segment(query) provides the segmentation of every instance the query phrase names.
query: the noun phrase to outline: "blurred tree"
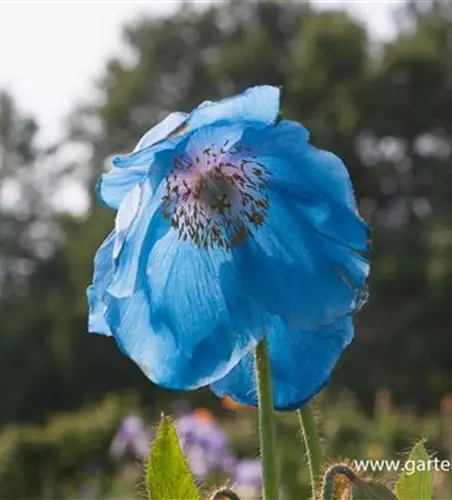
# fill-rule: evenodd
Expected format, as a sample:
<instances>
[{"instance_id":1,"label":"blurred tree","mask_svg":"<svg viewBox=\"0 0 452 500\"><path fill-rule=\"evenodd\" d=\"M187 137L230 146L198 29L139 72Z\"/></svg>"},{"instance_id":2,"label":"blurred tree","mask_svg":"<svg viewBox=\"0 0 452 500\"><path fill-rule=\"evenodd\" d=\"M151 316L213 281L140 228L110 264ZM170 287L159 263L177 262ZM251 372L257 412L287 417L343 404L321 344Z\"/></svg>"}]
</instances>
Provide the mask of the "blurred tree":
<instances>
[{"instance_id":1,"label":"blurred tree","mask_svg":"<svg viewBox=\"0 0 452 500\"><path fill-rule=\"evenodd\" d=\"M12 97L6 93L0 93L0 296L10 293L25 282L39 260L49 256L51 249L51 242L49 220L49 210L41 187L43 179L39 172L38 163L45 155L44 151L39 150L34 143L38 125L31 119L22 117L18 114Z\"/></svg>"},{"instance_id":2,"label":"blurred tree","mask_svg":"<svg viewBox=\"0 0 452 500\"><path fill-rule=\"evenodd\" d=\"M448 333L452 326L452 317L448 312L448 298L452 292L451 267L452 235L450 226L452 210L450 188L452 181L451 156L452 110L452 19L444 17L432 1L432 10L427 10L425 5L409 29L384 46L377 65L370 72L361 106L363 117L362 128L355 137L361 162L368 174L361 204L364 214L374 227L374 265L371 283L373 298L370 309L362 316L367 325L353 357L364 360L362 368L373 380L372 385L382 384L394 390L398 401L424 408L437 404L441 395L452 390L452 375L450 361L452 357L452 341Z\"/></svg>"},{"instance_id":3,"label":"blurred tree","mask_svg":"<svg viewBox=\"0 0 452 500\"><path fill-rule=\"evenodd\" d=\"M56 148L43 149L36 145L37 126L33 119L22 117L18 112L11 96L6 93L0 93L0 326L0 392L2 396L0 403L0 422L18 417L34 387L35 377L39 380L50 368L47 357L43 355L52 331L47 328L52 319L50 315L44 317L44 311L33 291L33 282L41 277L41 288L55 284L50 273L43 275L38 271L42 266L55 267L53 260L47 261L56 249L58 233L50 203L52 193L58 178L57 172L48 172L46 162Z\"/></svg>"}]
</instances>

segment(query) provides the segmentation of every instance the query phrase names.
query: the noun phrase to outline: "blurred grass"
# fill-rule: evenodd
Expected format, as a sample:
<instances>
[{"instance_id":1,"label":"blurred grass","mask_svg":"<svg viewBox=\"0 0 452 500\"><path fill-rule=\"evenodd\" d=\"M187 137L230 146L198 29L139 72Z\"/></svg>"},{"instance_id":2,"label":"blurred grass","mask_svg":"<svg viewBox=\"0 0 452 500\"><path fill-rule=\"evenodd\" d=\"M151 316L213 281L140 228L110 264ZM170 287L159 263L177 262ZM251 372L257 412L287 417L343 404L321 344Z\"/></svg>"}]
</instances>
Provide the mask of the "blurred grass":
<instances>
[{"instance_id":1,"label":"blurred grass","mask_svg":"<svg viewBox=\"0 0 452 500\"><path fill-rule=\"evenodd\" d=\"M96 406L72 413L56 414L40 425L7 426L0 431L0 497L5 499L94 498L116 499L144 498L143 479L143 466L136 460L129 460L119 465L111 460L108 453L111 442L121 420L127 413L140 411L132 397L110 396ZM392 408L387 391L380 391L376 398L374 414L370 417L362 412L351 397L344 393L335 401L329 400L327 395L321 395L314 403L325 450L329 459L403 459L405 452L421 437L427 438L427 447L441 459L452 457L452 408L447 397L438 413L419 417L410 411ZM309 476L304 457L304 450L295 413L278 414L278 440L282 477L286 498L309 498L308 482ZM252 408L237 408L218 418L229 438L232 451L238 457L258 457L257 413ZM452 494L445 474L435 473L436 498L450 498ZM202 486L207 491L224 479L218 476ZM141 413L150 427L154 427L157 421ZM396 480L394 474L385 474L385 480L391 484Z\"/></svg>"}]
</instances>

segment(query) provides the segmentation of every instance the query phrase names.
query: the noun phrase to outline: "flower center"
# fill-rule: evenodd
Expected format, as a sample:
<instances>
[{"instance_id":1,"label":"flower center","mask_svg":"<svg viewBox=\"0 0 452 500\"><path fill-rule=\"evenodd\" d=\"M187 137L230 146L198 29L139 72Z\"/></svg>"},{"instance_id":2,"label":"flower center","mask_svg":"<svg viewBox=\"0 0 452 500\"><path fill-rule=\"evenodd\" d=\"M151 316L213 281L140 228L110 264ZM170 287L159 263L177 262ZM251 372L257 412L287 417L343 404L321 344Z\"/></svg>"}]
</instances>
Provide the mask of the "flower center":
<instances>
[{"instance_id":1,"label":"flower center","mask_svg":"<svg viewBox=\"0 0 452 500\"><path fill-rule=\"evenodd\" d=\"M163 215L171 220L171 224L179 233L179 237L185 241L190 239L197 246L206 249L220 247L229 250L243 241L252 234L252 229L261 226L267 217L269 204L267 193L269 172L266 166L259 162L257 157L251 155L251 150L241 145L235 145L226 150L227 142L221 148L211 145L195 156L186 154L180 155L175 158L171 173L165 179L165 193L163 197Z\"/></svg>"}]
</instances>

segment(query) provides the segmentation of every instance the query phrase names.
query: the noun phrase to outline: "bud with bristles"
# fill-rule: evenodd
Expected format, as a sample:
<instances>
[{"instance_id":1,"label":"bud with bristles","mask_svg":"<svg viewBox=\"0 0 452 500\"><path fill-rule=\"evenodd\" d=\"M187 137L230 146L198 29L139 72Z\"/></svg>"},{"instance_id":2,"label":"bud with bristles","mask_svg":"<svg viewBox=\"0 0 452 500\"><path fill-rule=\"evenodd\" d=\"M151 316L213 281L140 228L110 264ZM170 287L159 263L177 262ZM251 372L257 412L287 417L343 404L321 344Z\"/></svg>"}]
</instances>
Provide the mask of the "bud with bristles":
<instances>
[{"instance_id":1,"label":"bud with bristles","mask_svg":"<svg viewBox=\"0 0 452 500\"><path fill-rule=\"evenodd\" d=\"M213 493L213 494L210 498L210 500L240 500L239 496L232 490L228 488L222 488Z\"/></svg>"}]
</instances>

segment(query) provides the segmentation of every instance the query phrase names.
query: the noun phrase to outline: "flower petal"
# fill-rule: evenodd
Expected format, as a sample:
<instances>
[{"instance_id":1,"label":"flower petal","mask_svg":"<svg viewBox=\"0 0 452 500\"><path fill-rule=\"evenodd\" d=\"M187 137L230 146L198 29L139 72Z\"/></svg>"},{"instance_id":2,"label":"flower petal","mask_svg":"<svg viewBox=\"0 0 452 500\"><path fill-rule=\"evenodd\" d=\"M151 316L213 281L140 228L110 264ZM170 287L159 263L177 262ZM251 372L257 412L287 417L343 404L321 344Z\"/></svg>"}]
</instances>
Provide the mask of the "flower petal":
<instances>
[{"instance_id":1,"label":"flower petal","mask_svg":"<svg viewBox=\"0 0 452 500\"><path fill-rule=\"evenodd\" d=\"M139 182L138 184L127 193L120 205L116 216L115 225L115 243L113 251L113 259L117 258L122 248L129 231L139 211L142 202L143 188Z\"/></svg>"},{"instance_id":2,"label":"flower petal","mask_svg":"<svg viewBox=\"0 0 452 500\"><path fill-rule=\"evenodd\" d=\"M171 155L173 150L181 139L177 138L167 139L156 144L145 147L134 152L128 155L119 155L114 157L112 161L113 167L108 173L102 174L96 186L96 190L97 198L104 204L109 207L117 210L127 193L137 185L141 181L149 177L156 170L161 171L162 167L155 166L156 158L158 153L166 152Z\"/></svg>"},{"instance_id":3,"label":"flower petal","mask_svg":"<svg viewBox=\"0 0 452 500\"><path fill-rule=\"evenodd\" d=\"M198 249L193 244L181 241L176 231L170 230L160 238L155 240L152 248L141 252L142 258L149 252L149 259L140 258L136 289L131 296L118 298L110 295L107 301L107 321L121 349L138 364L145 374L155 383L172 389L192 389L206 385L225 375L262 336L265 326L262 309L244 295L241 289L241 281L229 254L221 250L207 251ZM124 256L125 246L118 260Z\"/></svg>"},{"instance_id":4,"label":"flower petal","mask_svg":"<svg viewBox=\"0 0 452 500\"><path fill-rule=\"evenodd\" d=\"M99 248L96 254L94 264L94 274L93 283L87 288L87 295L89 308L88 327L88 332L102 334L108 336L112 335L111 331L104 318L105 306L103 300L104 293L113 276L114 269L113 254L113 250L115 243L115 235L114 230L105 240Z\"/></svg>"},{"instance_id":5,"label":"flower petal","mask_svg":"<svg viewBox=\"0 0 452 500\"><path fill-rule=\"evenodd\" d=\"M260 132L250 128L245 132L242 141L253 149L254 154L258 156L260 161L270 169L272 176L271 181L272 189L277 190L281 197L304 217L316 231L321 232L324 236L335 239L342 244L360 252L369 251L369 229L358 213L352 186L348 172L342 161L332 153L318 149L308 144L309 134L303 126L295 122L285 120L272 127L268 127Z\"/></svg>"},{"instance_id":6,"label":"flower petal","mask_svg":"<svg viewBox=\"0 0 452 500\"><path fill-rule=\"evenodd\" d=\"M308 134L302 126L287 121L259 132L248 128L242 138L242 143L252 150L251 162L259 162L270 173L268 190L268 212L260 228L253 228L251 237L232 251L246 279L247 290L253 298L264 306L270 314L280 315L291 329L315 329L332 323L342 316L353 312L361 306L365 298L365 286L370 264L360 253L369 250L369 229L358 215L348 174L341 161L329 153L317 150L307 144Z\"/></svg>"},{"instance_id":7,"label":"flower petal","mask_svg":"<svg viewBox=\"0 0 452 500\"><path fill-rule=\"evenodd\" d=\"M284 201L273 192L269 199L270 206L264 225L253 232L252 236L242 245L235 248L233 252L244 277L248 293L271 314L281 316L290 329L315 329L332 323L341 317L352 312L360 306L361 290L364 286L369 270L368 262L358 254L315 231L298 212L293 213Z\"/></svg>"},{"instance_id":8,"label":"flower petal","mask_svg":"<svg viewBox=\"0 0 452 500\"><path fill-rule=\"evenodd\" d=\"M117 209L128 192L139 182L148 175L156 152L166 148L172 148L172 142L156 145L161 141L165 139L186 121L188 115L184 113L176 112L170 114L162 121L148 131L140 140L135 148L133 153L129 155L118 155L113 160L113 167L108 173L102 174L96 186L96 193L99 200L105 205L113 209Z\"/></svg>"},{"instance_id":9,"label":"flower petal","mask_svg":"<svg viewBox=\"0 0 452 500\"><path fill-rule=\"evenodd\" d=\"M127 193L132 189L143 179L148 175L149 169L149 165L142 165L125 169L117 168L113 167L109 172L101 175L96 185L96 195L98 200L107 207L117 210Z\"/></svg>"},{"instance_id":10,"label":"flower petal","mask_svg":"<svg viewBox=\"0 0 452 500\"><path fill-rule=\"evenodd\" d=\"M279 410L292 410L300 407L311 399L325 386L340 355L350 342L353 336L353 326L351 316L340 319L332 325L317 331L291 331L285 328L282 320L276 320L274 327L267 336L271 364L273 400L275 408ZM218 397L229 396L239 403L257 406L257 397L253 353L248 353L235 368L222 379L212 384L211 388Z\"/></svg>"},{"instance_id":11,"label":"flower petal","mask_svg":"<svg viewBox=\"0 0 452 500\"><path fill-rule=\"evenodd\" d=\"M257 128L274 123L279 113L280 105L280 88L269 86L255 86L238 95L214 102L205 102L200 105L188 115L179 112L171 114L162 122L148 132L139 142L133 153L129 155L118 155L113 160L114 166L120 168L145 165L150 166L155 152L174 148L186 134L190 133L199 128L219 122L235 123L240 122L247 122ZM183 134L175 136L171 135L185 123ZM163 139L167 139L155 149L151 147L160 143Z\"/></svg>"},{"instance_id":12,"label":"flower petal","mask_svg":"<svg viewBox=\"0 0 452 500\"><path fill-rule=\"evenodd\" d=\"M143 135L134 150L135 151L148 147L166 138L177 130L187 119L189 115L181 112L173 112Z\"/></svg>"},{"instance_id":13,"label":"flower petal","mask_svg":"<svg viewBox=\"0 0 452 500\"><path fill-rule=\"evenodd\" d=\"M234 122L240 121L257 122L266 125L273 123L276 119L280 110L280 88L272 86L263 85L249 88L243 93L215 102L204 102L190 114L187 125L190 129L193 129L220 121L225 121Z\"/></svg>"},{"instance_id":14,"label":"flower petal","mask_svg":"<svg viewBox=\"0 0 452 500\"><path fill-rule=\"evenodd\" d=\"M116 231L114 251L115 265L115 272L107 290L110 295L118 298L132 295L139 285L140 274L145 273L148 255L156 241L163 236L170 227L169 221L161 216L161 190L153 193L149 179L147 179L129 193L120 206L116 221Z\"/></svg>"},{"instance_id":15,"label":"flower petal","mask_svg":"<svg viewBox=\"0 0 452 500\"><path fill-rule=\"evenodd\" d=\"M255 86L240 94L217 102L204 102L189 115L180 112L172 113L161 122L146 133L140 140L133 153L126 155L118 155L113 160L113 167L111 171L101 176L96 187L97 196L102 203L111 208L117 209L127 192L149 173L157 153L173 150L186 135L201 127L219 122L247 122L254 128L260 128L274 122L278 116L280 104L280 92L277 87L267 86ZM183 126L183 132L179 135L173 134Z\"/></svg>"}]
</instances>

